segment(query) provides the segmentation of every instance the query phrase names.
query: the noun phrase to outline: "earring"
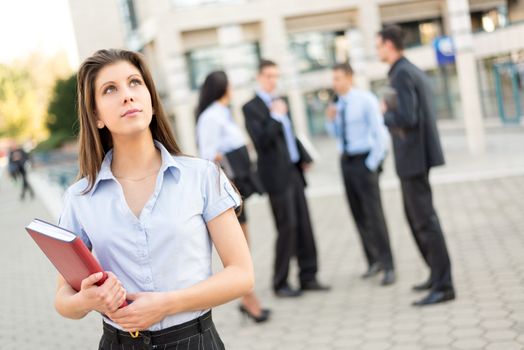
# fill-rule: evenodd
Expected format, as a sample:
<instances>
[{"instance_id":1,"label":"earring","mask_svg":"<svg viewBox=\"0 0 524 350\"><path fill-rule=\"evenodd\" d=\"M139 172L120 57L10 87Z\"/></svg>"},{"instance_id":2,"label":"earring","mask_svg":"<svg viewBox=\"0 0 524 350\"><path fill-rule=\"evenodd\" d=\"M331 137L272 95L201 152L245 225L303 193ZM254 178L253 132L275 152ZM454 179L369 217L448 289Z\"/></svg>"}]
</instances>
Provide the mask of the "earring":
<instances>
[{"instance_id":1,"label":"earring","mask_svg":"<svg viewBox=\"0 0 524 350\"><path fill-rule=\"evenodd\" d=\"M98 123L97 121L97 126L100 130L101 129L105 126L104 125L100 120Z\"/></svg>"}]
</instances>

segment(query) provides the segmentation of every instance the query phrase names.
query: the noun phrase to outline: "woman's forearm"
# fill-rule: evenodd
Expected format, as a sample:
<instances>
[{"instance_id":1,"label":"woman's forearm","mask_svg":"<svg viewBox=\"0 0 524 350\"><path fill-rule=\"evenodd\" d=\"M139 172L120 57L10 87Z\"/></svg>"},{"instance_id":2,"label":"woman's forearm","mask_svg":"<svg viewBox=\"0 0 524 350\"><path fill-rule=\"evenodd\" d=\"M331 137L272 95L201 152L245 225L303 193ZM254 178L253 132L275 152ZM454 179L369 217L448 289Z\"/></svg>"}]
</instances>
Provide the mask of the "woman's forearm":
<instances>
[{"instance_id":1,"label":"woman's forearm","mask_svg":"<svg viewBox=\"0 0 524 350\"><path fill-rule=\"evenodd\" d=\"M84 303L79 294L75 291L68 285L64 285L59 288L56 294L55 301L55 308L59 314L66 318L75 319L80 319L86 316L90 311L88 307Z\"/></svg>"},{"instance_id":2,"label":"woman's forearm","mask_svg":"<svg viewBox=\"0 0 524 350\"><path fill-rule=\"evenodd\" d=\"M230 266L204 281L186 289L166 293L168 309L169 308L168 314L175 314L183 312L208 309L228 302L251 292L254 285L254 274L252 270L245 270L236 266Z\"/></svg>"}]
</instances>

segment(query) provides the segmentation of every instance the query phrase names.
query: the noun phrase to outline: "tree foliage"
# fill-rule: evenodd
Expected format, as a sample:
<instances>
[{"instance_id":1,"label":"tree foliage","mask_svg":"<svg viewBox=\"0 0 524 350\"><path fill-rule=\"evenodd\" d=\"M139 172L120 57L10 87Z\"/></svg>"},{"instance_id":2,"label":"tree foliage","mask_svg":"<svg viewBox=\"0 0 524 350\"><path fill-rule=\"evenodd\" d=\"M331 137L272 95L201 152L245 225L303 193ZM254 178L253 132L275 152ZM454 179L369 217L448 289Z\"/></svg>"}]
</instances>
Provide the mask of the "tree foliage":
<instances>
[{"instance_id":1,"label":"tree foliage","mask_svg":"<svg viewBox=\"0 0 524 350\"><path fill-rule=\"evenodd\" d=\"M4 65L0 65L0 137L10 137L19 139L30 138L34 137L34 118L37 113L37 98L34 83L29 73L24 69L12 67Z\"/></svg>"},{"instance_id":2,"label":"tree foliage","mask_svg":"<svg viewBox=\"0 0 524 350\"><path fill-rule=\"evenodd\" d=\"M51 135L59 133L71 138L76 136L78 133L78 128L76 104L76 74L72 74L69 78L57 80L51 98L48 108L48 118L46 123Z\"/></svg>"},{"instance_id":3,"label":"tree foliage","mask_svg":"<svg viewBox=\"0 0 524 350\"><path fill-rule=\"evenodd\" d=\"M53 88L59 78L63 79L71 74L71 69L68 62L67 57L64 53L58 53L52 57L44 56L38 52L14 61L7 65L0 64L0 138L13 138L23 142L31 140L37 142L47 138L49 134L46 126L48 118L48 106Z\"/></svg>"}]
</instances>

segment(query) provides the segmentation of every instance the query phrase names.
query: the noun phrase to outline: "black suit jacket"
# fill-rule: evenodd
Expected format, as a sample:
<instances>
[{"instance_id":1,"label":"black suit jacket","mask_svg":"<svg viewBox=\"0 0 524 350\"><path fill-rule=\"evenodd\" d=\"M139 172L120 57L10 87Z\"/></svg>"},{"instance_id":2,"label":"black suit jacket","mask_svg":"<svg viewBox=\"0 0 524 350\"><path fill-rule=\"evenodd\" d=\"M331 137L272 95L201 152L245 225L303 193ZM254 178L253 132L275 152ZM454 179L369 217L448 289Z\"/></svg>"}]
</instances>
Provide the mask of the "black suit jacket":
<instances>
[{"instance_id":1,"label":"black suit jacket","mask_svg":"<svg viewBox=\"0 0 524 350\"><path fill-rule=\"evenodd\" d=\"M291 161L284 134L284 128L282 124L271 117L270 111L264 102L260 97L256 96L248 102L242 108L245 119L245 124L248 132L257 152L258 158L258 171L260 179L265 189L269 193L279 193L286 189L289 185L291 178L290 174L294 166ZM299 164L312 162L312 159L299 140L295 137L300 157ZM301 166L299 168L304 185L306 185Z\"/></svg>"},{"instance_id":2,"label":"black suit jacket","mask_svg":"<svg viewBox=\"0 0 524 350\"><path fill-rule=\"evenodd\" d=\"M436 115L431 87L428 78L425 73L402 56L392 67L388 73L391 86L396 90L397 96L396 108L385 113L385 123L389 128L392 136L396 167L398 177L405 178L420 175L428 172L431 167L445 164L436 123Z\"/></svg>"}]
</instances>

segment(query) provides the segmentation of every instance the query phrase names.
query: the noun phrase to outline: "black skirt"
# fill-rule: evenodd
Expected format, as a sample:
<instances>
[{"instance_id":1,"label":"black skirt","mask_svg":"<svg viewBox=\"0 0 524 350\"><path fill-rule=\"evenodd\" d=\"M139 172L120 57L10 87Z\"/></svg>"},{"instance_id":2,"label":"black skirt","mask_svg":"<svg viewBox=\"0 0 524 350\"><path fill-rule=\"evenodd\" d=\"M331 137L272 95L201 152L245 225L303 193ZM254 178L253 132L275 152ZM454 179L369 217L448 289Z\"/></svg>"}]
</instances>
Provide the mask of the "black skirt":
<instances>
[{"instance_id":1,"label":"black skirt","mask_svg":"<svg viewBox=\"0 0 524 350\"><path fill-rule=\"evenodd\" d=\"M104 322L103 327L104 332L99 344L99 350L112 350L116 349L125 350L160 349L173 350L177 349L200 350L221 350L225 349L224 345L217 332L211 316L211 311L198 318L172 327L157 331L141 331L136 338L131 337L130 333L122 331Z\"/></svg>"}]
</instances>

